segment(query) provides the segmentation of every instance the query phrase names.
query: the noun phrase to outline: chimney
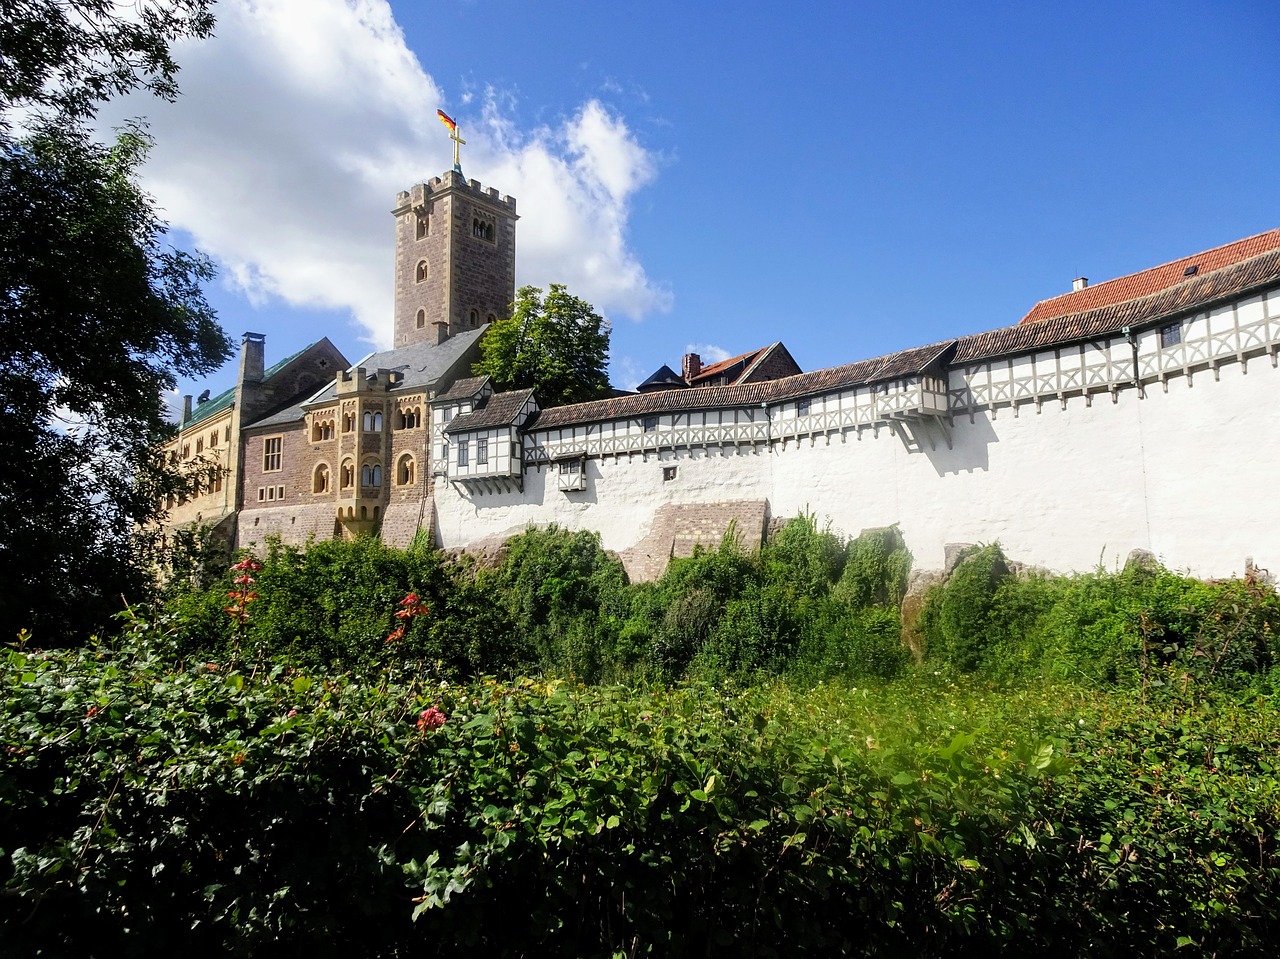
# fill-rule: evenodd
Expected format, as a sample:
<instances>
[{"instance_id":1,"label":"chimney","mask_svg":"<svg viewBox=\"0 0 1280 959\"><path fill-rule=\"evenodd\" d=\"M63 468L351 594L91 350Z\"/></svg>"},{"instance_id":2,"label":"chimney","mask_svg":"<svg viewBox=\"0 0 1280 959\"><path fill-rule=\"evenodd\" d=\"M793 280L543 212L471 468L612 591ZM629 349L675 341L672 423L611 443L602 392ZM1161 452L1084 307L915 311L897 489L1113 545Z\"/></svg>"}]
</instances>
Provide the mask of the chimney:
<instances>
[{"instance_id":1,"label":"chimney","mask_svg":"<svg viewBox=\"0 0 1280 959\"><path fill-rule=\"evenodd\" d=\"M239 378L239 383L260 383L263 377L264 367L264 350L265 336L259 333L245 332L242 336L242 345L240 361Z\"/></svg>"},{"instance_id":2,"label":"chimney","mask_svg":"<svg viewBox=\"0 0 1280 959\"><path fill-rule=\"evenodd\" d=\"M1088 287L1088 278L1084 277L1077 277L1072 282L1072 291L1077 292Z\"/></svg>"},{"instance_id":3,"label":"chimney","mask_svg":"<svg viewBox=\"0 0 1280 959\"><path fill-rule=\"evenodd\" d=\"M693 379L702 371L702 365L700 355L695 353L688 353L683 356L682 365L682 376L686 383L691 383Z\"/></svg>"},{"instance_id":4,"label":"chimney","mask_svg":"<svg viewBox=\"0 0 1280 959\"><path fill-rule=\"evenodd\" d=\"M443 344L449 337L449 322L446 320L438 320L434 322L436 336L435 341L436 345Z\"/></svg>"},{"instance_id":5,"label":"chimney","mask_svg":"<svg viewBox=\"0 0 1280 959\"><path fill-rule=\"evenodd\" d=\"M192 397L189 393L183 396L183 407L180 425L185 426L191 420L192 414Z\"/></svg>"}]
</instances>

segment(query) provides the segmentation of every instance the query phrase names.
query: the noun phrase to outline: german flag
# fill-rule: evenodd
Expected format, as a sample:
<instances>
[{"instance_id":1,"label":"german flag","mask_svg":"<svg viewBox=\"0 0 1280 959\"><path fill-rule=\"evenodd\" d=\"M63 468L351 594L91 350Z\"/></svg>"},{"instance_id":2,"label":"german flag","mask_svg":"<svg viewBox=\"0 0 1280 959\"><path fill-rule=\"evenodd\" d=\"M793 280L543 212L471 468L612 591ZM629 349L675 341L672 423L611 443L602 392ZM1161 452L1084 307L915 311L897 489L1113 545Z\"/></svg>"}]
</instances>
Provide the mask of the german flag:
<instances>
[{"instance_id":1,"label":"german flag","mask_svg":"<svg viewBox=\"0 0 1280 959\"><path fill-rule=\"evenodd\" d=\"M455 120L441 110L437 109L437 115L441 122L449 128L451 132L456 132L457 126Z\"/></svg>"}]
</instances>

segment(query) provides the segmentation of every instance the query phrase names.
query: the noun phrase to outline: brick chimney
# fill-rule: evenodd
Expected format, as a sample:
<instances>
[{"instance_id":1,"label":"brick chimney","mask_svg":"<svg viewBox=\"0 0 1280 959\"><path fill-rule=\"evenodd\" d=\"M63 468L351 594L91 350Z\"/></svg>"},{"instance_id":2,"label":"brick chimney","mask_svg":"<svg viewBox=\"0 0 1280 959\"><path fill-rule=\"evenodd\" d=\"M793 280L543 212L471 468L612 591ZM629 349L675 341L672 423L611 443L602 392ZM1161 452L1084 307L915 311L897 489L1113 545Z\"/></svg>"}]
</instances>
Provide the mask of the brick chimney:
<instances>
[{"instance_id":1,"label":"brick chimney","mask_svg":"<svg viewBox=\"0 0 1280 959\"><path fill-rule=\"evenodd\" d=\"M688 353L683 356L682 365L682 377L687 383L691 383L694 377L698 376L702 369L702 365L700 355L695 353Z\"/></svg>"},{"instance_id":2,"label":"brick chimney","mask_svg":"<svg viewBox=\"0 0 1280 959\"><path fill-rule=\"evenodd\" d=\"M263 377L264 369L264 352L265 336L259 333L245 332L242 336L242 346L240 359L239 382L244 383L260 383Z\"/></svg>"}]
</instances>

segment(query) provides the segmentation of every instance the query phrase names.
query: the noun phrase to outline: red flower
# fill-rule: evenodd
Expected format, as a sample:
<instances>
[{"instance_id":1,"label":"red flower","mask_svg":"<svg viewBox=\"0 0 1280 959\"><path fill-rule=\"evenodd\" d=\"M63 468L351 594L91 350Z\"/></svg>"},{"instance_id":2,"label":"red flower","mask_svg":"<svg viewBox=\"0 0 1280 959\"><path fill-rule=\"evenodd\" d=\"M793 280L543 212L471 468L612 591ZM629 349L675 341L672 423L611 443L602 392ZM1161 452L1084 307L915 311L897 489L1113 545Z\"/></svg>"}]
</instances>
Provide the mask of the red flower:
<instances>
[{"instance_id":1,"label":"red flower","mask_svg":"<svg viewBox=\"0 0 1280 959\"><path fill-rule=\"evenodd\" d=\"M447 718L439 708L433 706L423 711L420 715L416 725L419 730L424 732L432 731L441 727L446 723Z\"/></svg>"},{"instance_id":2,"label":"red flower","mask_svg":"<svg viewBox=\"0 0 1280 959\"><path fill-rule=\"evenodd\" d=\"M261 564L257 562L250 556L238 563L233 565L231 569L238 572L254 572L259 571L263 568Z\"/></svg>"},{"instance_id":3,"label":"red flower","mask_svg":"<svg viewBox=\"0 0 1280 959\"><path fill-rule=\"evenodd\" d=\"M86 715L86 719L92 719L97 715L98 711L98 707L95 705L88 708Z\"/></svg>"}]
</instances>

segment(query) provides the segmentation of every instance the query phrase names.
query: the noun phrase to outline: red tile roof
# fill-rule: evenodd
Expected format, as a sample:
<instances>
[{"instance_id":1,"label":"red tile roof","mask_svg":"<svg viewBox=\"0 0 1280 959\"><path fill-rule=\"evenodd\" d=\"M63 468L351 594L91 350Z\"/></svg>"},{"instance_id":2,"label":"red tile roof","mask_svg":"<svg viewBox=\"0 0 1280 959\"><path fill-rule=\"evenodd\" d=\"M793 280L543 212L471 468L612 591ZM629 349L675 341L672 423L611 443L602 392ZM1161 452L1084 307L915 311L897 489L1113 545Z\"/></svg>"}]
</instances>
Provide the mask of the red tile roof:
<instances>
[{"instance_id":1,"label":"red tile roof","mask_svg":"<svg viewBox=\"0 0 1280 959\"><path fill-rule=\"evenodd\" d=\"M743 372L769 347L763 347L756 350L723 360L711 365L702 367L698 374L691 378L690 386L708 385L711 380L729 370L737 364L743 364ZM735 377L728 385L732 385L739 377Z\"/></svg>"},{"instance_id":2,"label":"red tile roof","mask_svg":"<svg viewBox=\"0 0 1280 959\"><path fill-rule=\"evenodd\" d=\"M1196 310L1200 310L1280 281L1280 252L1278 248L1216 270L1200 273L1154 294L1113 304L963 337L958 340L952 363L963 364L1117 334L1127 326L1136 329Z\"/></svg>"},{"instance_id":3,"label":"red tile roof","mask_svg":"<svg viewBox=\"0 0 1280 959\"><path fill-rule=\"evenodd\" d=\"M1170 288L1270 251L1280 249L1280 229L1275 229L1136 273L1110 280L1039 302L1020 322L1026 324L1116 305L1162 292ZM1198 267L1196 273L1188 277L1185 272L1192 266Z\"/></svg>"}]
</instances>

